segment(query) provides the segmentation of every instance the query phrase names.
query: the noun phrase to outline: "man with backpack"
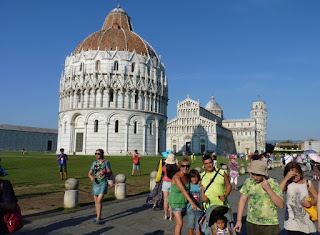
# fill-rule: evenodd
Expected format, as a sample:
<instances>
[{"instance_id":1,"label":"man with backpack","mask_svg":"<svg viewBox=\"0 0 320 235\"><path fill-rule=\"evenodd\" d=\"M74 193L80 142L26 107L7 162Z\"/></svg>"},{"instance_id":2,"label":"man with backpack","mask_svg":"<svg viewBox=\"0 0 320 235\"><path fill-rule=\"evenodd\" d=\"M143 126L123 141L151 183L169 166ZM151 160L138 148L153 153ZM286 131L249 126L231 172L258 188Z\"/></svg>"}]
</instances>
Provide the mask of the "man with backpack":
<instances>
[{"instance_id":1,"label":"man with backpack","mask_svg":"<svg viewBox=\"0 0 320 235\"><path fill-rule=\"evenodd\" d=\"M133 165L132 172L131 176L133 176L135 171L138 171L140 176L141 176L140 161L141 156L136 149L135 151L134 149L134 153L132 157L133 157Z\"/></svg>"}]
</instances>

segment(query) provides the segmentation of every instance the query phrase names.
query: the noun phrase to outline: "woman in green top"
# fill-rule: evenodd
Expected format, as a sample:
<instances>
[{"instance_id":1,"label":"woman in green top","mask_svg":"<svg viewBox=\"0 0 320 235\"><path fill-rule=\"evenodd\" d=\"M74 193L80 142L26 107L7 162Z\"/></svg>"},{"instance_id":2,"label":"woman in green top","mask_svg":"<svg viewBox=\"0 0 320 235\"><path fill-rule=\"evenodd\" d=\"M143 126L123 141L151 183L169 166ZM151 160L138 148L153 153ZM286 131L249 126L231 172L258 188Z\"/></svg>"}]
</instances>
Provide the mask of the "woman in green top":
<instances>
[{"instance_id":1,"label":"woman in green top","mask_svg":"<svg viewBox=\"0 0 320 235\"><path fill-rule=\"evenodd\" d=\"M189 201L191 206L194 211L198 209L197 207L189 195L187 191L188 191L190 186L189 185L190 180L188 174L188 173L190 166L190 161L187 159L182 159L179 166L180 166L180 170L173 176L171 184L171 192L169 196L169 203L172 209L176 223L175 230L175 235L180 235L181 233L182 227L183 225L182 212L186 210L187 205L187 201Z\"/></svg>"}]
</instances>

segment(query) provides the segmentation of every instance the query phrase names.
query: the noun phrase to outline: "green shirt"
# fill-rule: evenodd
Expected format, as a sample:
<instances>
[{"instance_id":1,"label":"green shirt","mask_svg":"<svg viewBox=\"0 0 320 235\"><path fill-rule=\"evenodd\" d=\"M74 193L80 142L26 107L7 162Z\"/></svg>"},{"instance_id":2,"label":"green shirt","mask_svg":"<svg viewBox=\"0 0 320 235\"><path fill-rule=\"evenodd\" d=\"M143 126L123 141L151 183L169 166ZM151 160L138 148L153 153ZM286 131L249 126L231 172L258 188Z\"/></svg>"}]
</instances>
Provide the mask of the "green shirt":
<instances>
[{"instance_id":1,"label":"green shirt","mask_svg":"<svg viewBox=\"0 0 320 235\"><path fill-rule=\"evenodd\" d=\"M179 188L175 185L171 184L171 191L169 195L169 203L172 208L186 208L187 206L187 200L182 193ZM185 187L185 190L188 192L190 188L189 182Z\"/></svg>"},{"instance_id":2,"label":"green shirt","mask_svg":"<svg viewBox=\"0 0 320 235\"><path fill-rule=\"evenodd\" d=\"M254 224L261 225L279 225L278 217L278 213L276 205L272 201L268 193L262 188L260 183L257 183L251 178L246 179L246 180L241 188L240 192L248 197L247 221ZM283 197L283 194L277 181L273 178L269 178L268 181L274 193L280 197Z\"/></svg>"},{"instance_id":3,"label":"green shirt","mask_svg":"<svg viewBox=\"0 0 320 235\"><path fill-rule=\"evenodd\" d=\"M219 196L223 196L225 193L225 187L224 170L220 170L218 174L213 182L209 187L207 190L206 189L209 184L215 175L218 169L213 170L215 171L209 173L207 172L202 172L201 175L201 183L206 191L205 194L209 201L204 205L206 209L210 206L215 205L228 205L227 201L223 202L219 199Z\"/></svg>"}]
</instances>

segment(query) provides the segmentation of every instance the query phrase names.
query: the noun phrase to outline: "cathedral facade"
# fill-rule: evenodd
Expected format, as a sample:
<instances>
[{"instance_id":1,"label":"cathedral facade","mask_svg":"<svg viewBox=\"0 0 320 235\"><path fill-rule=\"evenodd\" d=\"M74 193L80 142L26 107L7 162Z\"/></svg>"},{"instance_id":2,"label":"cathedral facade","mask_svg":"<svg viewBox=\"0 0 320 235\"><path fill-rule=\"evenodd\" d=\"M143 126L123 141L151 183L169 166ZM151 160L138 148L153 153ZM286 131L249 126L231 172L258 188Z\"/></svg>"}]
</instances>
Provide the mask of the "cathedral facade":
<instances>
[{"instance_id":1,"label":"cathedral facade","mask_svg":"<svg viewBox=\"0 0 320 235\"><path fill-rule=\"evenodd\" d=\"M231 153L243 153L248 154L255 151L264 152L266 143L267 113L265 101L255 101L250 112L250 119L225 120L223 117L223 111L220 106L215 100L213 96L204 109L201 105L199 101L191 100L188 95L188 98L177 104L177 116L168 122L167 127L167 147L175 152L184 151L198 154L207 151L214 151L220 154L225 151Z\"/></svg>"},{"instance_id":2,"label":"cathedral facade","mask_svg":"<svg viewBox=\"0 0 320 235\"><path fill-rule=\"evenodd\" d=\"M86 154L92 154L96 149L101 148L108 154L119 155L134 151L136 149L144 155L154 155L166 150L166 136L168 89L164 65L151 45L134 32L130 19L126 12L118 6L107 15L101 30L95 32L82 41L70 56L65 58L65 67L60 80L58 138L57 149L64 148L67 153Z\"/></svg>"}]
</instances>

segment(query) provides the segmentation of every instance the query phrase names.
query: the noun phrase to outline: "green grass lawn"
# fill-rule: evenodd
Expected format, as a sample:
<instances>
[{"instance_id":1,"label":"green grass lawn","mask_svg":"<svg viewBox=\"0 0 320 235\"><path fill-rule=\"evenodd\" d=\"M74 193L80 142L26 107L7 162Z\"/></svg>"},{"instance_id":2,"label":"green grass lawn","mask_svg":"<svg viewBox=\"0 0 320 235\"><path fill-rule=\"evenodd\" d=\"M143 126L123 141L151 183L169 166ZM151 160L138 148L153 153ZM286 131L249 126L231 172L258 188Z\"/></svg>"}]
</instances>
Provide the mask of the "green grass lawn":
<instances>
[{"instance_id":1,"label":"green grass lawn","mask_svg":"<svg viewBox=\"0 0 320 235\"><path fill-rule=\"evenodd\" d=\"M64 182L60 180L58 166L58 162L56 159L57 154L50 154L33 152L23 155L19 152L1 152L0 155L2 159L1 166L9 173L5 178L10 180L14 187L17 196L21 198L37 195L49 194L53 192L61 192L65 191ZM160 156L155 157L147 156L143 156L141 159L141 164L142 176L134 175L136 176L131 177L132 164L132 158L125 156L105 156L110 162L115 176L121 173L127 175L127 195L134 195L150 191L149 190L150 172L155 170ZM91 165L95 158L94 156L75 156L69 155L69 160L67 161L68 173L68 178L76 178L79 182L79 190L82 190L86 192L91 192L92 185L87 175ZM193 163L191 169L198 167L202 167L201 156L197 156L195 163ZM225 163L229 160L218 155L218 167L221 162ZM112 189L106 198L112 198L114 197ZM178 156L179 161L182 157Z\"/></svg>"}]
</instances>

